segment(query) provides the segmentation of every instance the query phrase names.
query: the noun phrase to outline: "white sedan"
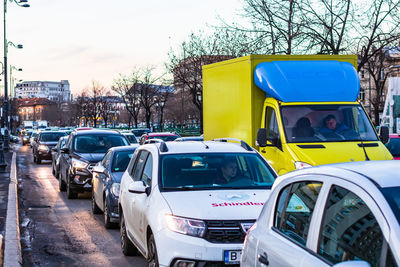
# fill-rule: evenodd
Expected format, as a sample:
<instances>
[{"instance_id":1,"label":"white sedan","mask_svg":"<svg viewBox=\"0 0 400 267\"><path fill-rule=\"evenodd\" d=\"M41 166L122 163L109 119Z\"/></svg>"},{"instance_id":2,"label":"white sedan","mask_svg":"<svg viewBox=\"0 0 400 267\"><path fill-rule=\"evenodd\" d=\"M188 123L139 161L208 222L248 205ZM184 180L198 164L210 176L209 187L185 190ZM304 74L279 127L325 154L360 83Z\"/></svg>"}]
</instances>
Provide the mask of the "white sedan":
<instances>
[{"instance_id":1,"label":"white sedan","mask_svg":"<svg viewBox=\"0 0 400 267\"><path fill-rule=\"evenodd\" d=\"M400 161L365 161L328 165L304 169L281 176L274 183L270 197L266 203L256 223L247 234L241 261L241 266L330 266L334 265L343 266L400 266Z\"/></svg>"}]
</instances>

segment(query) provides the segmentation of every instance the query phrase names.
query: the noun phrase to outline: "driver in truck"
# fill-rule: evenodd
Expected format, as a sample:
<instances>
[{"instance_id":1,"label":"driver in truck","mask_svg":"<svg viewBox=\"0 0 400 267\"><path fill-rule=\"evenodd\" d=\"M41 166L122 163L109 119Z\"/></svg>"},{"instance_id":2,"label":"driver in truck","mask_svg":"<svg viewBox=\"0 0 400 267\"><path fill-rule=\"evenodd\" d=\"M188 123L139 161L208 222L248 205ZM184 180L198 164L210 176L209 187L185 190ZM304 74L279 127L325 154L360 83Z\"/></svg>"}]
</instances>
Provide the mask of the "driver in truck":
<instances>
[{"instance_id":1,"label":"driver in truck","mask_svg":"<svg viewBox=\"0 0 400 267\"><path fill-rule=\"evenodd\" d=\"M324 135L326 137L328 137L333 134L341 134L347 130L350 129L344 124L338 123L335 116L332 114L328 114L330 115L326 116L324 120L323 119L324 124L322 128L320 129L320 133Z\"/></svg>"}]
</instances>

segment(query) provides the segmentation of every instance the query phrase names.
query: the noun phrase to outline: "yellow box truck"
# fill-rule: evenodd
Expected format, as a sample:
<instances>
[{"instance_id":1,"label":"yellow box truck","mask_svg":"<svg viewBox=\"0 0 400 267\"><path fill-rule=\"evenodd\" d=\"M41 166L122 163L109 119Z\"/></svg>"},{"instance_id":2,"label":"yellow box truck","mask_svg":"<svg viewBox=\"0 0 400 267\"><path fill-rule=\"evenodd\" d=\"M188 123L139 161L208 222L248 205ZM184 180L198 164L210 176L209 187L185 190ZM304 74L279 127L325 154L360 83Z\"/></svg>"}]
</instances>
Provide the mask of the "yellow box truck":
<instances>
[{"instance_id":1,"label":"yellow box truck","mask_svg":"<svg viewBox=\"0 0 400 267\"><path fill-rule=\"evenodd\" d=\"M370 160L389 160L394 158L380 140L373 126L363 107L357 100L360 87L359 77L356 71L357 56L353 55L252 55L203 66L203 101L204 123L204 139L209 140L227 137L241 139L257 149L264 156L279 175L297 169L317 165L340 162ZM384 130L380 139L386 143L389 135Z\"/></svg>"}]
</instances>

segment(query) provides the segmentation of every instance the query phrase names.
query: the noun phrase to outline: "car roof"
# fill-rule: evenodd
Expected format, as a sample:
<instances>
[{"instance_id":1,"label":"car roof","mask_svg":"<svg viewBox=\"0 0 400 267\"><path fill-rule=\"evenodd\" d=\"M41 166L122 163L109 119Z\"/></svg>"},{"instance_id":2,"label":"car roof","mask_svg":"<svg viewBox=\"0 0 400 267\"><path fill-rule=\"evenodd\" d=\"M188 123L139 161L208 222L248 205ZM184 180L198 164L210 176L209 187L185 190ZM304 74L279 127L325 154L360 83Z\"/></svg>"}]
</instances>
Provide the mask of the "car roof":
<instances>
[{"instance_id":1,"label":"car roof","mask_svg":"<svg viewBox=\"0 0 400 267\"><path fill-rule=\"evenodd\" d=\"M83 130L75 131L74 133L77 135L94 135L99 134L116 135L122 135L119 132L107 130L93 129L89 129L91 130Z\"/></svg>"},{"instance_id":2,"label":"car roof","mask_svg":"<svg viewBox=\"0 0 400 267\"><path fill-rule=\"evenodd\" d=\"M39 134L50 133L67 133L64 131L56 131L44 130L46 131L42 131L38 132Z\"/></svg>"},{"instance_id":3,"label":"car roof","mask_svg":"<svg viewBox=\"0 0 400 267\"><path fill-rule=\"evenodd\" d=\"M359 175L357 178L352 177L348 179L357 179L353 181L358 184L362 184L363 179L368 179L376 185L380 187L393 187L400 186L400 161L396 160L385 160L383 161L362 161L342 163L330 164L318 166L297 171L293 172L292 171L293 175L305 173L320 173L334 176L338 176L337 174L341 170L349 171Z\"/></svg>"},{"instance_id":4,"label":"car roof","mask_svg":"<svg viewBox=\"0 0 400 267\"><path fill-rule=\"evenodd\" d=\"M139 145L140 144L131 144L133 145L123 146L119 146L110 148L109 150L112 151L116 152L123 151L135 150Z\"/></svg>"},{"instance_id":5,"label":"car roof","mask_svg":"<svg viewBox=\"0 0 400 267\"><path fill-rule=\"evenodd\" d=\"M178 134L169 132L152 132L154 133L149 133L146 135L151 136L178 136Z\"/></svg>"},{"instance_id":6,"label":"car roof","mask_svg":"<svg viewBox=\"0 0 400 267\"><path fill-rule=\"evenodd\" d=\"M166 145L169 151L163 152L159 153L165 154L169 154L192 153L257 153L253 150L247 150L243 148L240 144L234 143L225 142L203 141L205 142L197 141L188 141L184 142L167 142L148 144L142 145L143 147L152 146L156 146L159 150L162 143Z\"/></svg>"}]
</instances>

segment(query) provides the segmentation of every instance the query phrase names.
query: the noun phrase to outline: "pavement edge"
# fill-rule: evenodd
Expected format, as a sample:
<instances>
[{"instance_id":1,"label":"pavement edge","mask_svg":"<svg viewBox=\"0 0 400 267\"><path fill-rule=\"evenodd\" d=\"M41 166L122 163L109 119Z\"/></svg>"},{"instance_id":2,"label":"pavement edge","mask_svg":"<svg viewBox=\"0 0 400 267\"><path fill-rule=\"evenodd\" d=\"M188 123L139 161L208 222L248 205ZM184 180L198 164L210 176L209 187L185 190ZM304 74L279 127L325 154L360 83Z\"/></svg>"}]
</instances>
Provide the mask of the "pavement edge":
<instances>
[{"instance_id":1,"label":"pavement edge","mask_svg":"<svg viewBox=\"0 0 400 267\"><path fill-rule=\"evenodd\" d=\"M5 229L4 248L4 257L3 266L7 267L22 266L22 257L20 241L19 223L18 212L18 184L16 166L16 153L14 150L12 157L11 165L10 170L10 181L8 195L7 213Z\"/></svg>"}]
</instances>

